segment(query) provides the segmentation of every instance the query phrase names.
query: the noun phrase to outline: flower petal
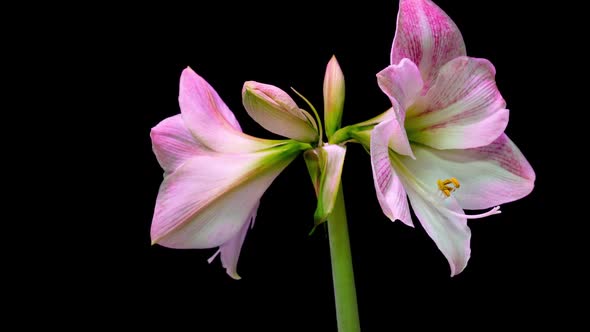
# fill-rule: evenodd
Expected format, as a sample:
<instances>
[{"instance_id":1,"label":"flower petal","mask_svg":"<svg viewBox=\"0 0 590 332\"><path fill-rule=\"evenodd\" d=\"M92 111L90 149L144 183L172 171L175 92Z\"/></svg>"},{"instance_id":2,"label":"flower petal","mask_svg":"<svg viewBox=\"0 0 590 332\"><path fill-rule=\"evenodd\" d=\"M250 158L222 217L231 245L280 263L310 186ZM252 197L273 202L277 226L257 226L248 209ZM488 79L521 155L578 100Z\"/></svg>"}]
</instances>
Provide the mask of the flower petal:
<instances>
[{"instance_id":1,"label":"flower petal","mask_svg":"<svg viewBox=\"0 0 590 332\"><path fill-rule=\"evenodd\" d=\"M223 245L235 236L246 222L252 210L270 184L294 157L298 154L298 150L287 147L280 147L284 150L246 154L229 154L209 153L196 156L187 161L173 173L165 177L158 195L151 231L152 241L171 248L209 248Z\"/></svg>"},{"instance_id":2,"label":"flower petal","mask_svg":"<svg viewBox=\"0 0 590 332\"><path fill-rule=\"evenodd\" d=\"M242 246L249 228L253 227L259 205L259 201L252 210L246 221L236 236L224 244L220 246L220 249L208 260L210 264L219 253L223 268L224 267L226 270L227 274L234 279L238 280L242 278L237 273L237 265Z\"/></svg>"},{"instance_id":3,"label":"flower petal","mask_svg":"<svg viewBox=\"0 0 590 332\"><path fill-rule=\"evenodd\" d=\"M438 149L458 149L473 148L490 144L502 134L507 125L509 112L505 107L505 102L497 88L495 81L495 69L488 60L465 57L459 57L449 62L443 67L425 96L421 98L407 115L405 125L410 140L428 145Z\"/></svg>"},{"instance_id":4,"label":"flower petal","mask_svg":"<svg viewBox=\"0 0 590 332\"><path fill-rule=\"evenodd\" d=\"M183 120L195 138L210 149L215 151L233 153L238 152L250 152L267 148L272 145L271 141L259 139L242 133L238 123L233 114L210 85L190 68L186 68L182 73L180 81L179 102Z\"/></svg>"},{"instance_id":5,"label":"flower petal","mask_svg":"<svg viewBox=\"0 0 590 332\"><path fill-rule=\"evenodd\" d=\"M323 86L324 110L324 118L327 138L330 138L341 126L341 121L345 97L345 82L343 73L334 55L327 65Z\"/></svg>"},{"instance_id":6,"label":"flower petal","mask_svg":"<svg viewBox=\"0 0 590 332\"><path fill-rule=\"evenodd\" d=\"M405 116L406 109L411 106L420 95L424 85L418 68L411 60L404 58L396 65L391 65L386 68L377 74L378 83L383 92L389 97L393 105L393 109L399 113Z\"/></svg>"},{"instance_id":7,"label":"flower petal","mask_svg":"<svg viewBox=\"0 0 590 332\"><path fill-rule=\"evenodd\" d=\"M451 214L437 207L420 195L409 186L407 192L414 211L417 217L420 221L423 227L449 262L452 276L459 274L466 266L470 257L470 244L471 232L467 224L467 220ZM460 214L464 213L457 202L451 197L440 201L446 208Z\"/></svg>"},{"instance_id":8,"label":"flower petal","mask_svg":"<svg viewBox=\"0 0 590 332\"><path fill-rule=\"evenodd\" d=\"M150 134L152 141L152 145L153 151L159 163L166 173L171 173L188 159L193 157L208 149L200 144L192 135L185 125L180 114L168 118L162 121L152 129Z\"/></svg>"},{"instance_id":9,"label":"flower petal","mask_svg":"<svg viewBox=\"0 0 590 332\"><path fill-rule=\"evenodd\" d=\"M417 65L427 86L437 73L438 69L454 58L466 55L465 45L459 29L446 13L430 0L400 0L397 22L397 26L391 53L391 64L397 64L404 58L408 58Z\"/></svg>"},{"instance_id":10,"label":"flower petal","mask_svg":"<svg viewBox=\"0 0 590 332\"><path fill-rule=\"evenodd\" d=\"M317 125L310 115L304 110L300 109L292 98L284 91L274 86L253 81L249 81L244 84L242 91L243 104L249 115L264 128L274 133L303 142L312 142L317 141L318 137Z\"/></svg>"},{"instance_id":11,"label":"flower petal","mask_svg":"<svg viewBox=\"0 0 590 332\"><path fill-rule=\"evenodd\" d=\"M413 62L408 59L402 59L400 63L396 65L391 65L377 74L378 83L383 92L388 96L391 102L396 123L390 125L396 127L395 133L390 142L390 146L398 153L404 155L412 156L412 152L404 126L406 115L406 109L411 106L420 95L423 86L423 82L417 67Z\"/></svg>"},{"instance_id":12,"label":"flower petal","mask_svg":"<svg viewBox=\"0 0 590 332\"><path fill-rule=\"evenodd\" d=\"M413 225L410 214L405 190L399 177L391 166L389 143L392 135L388 121L386 121L376 126L373 130L371 136L370 151L374 182L378 200L385 215L393 221L400 220L407 225L413 227Z\"/></svg>"},{"instance_id":13,"label":"flower petal","mask_svg":"<svg viewBox=\"0 0 590 332\"><path fill-rule=\"evenodd\" d=\"M333 210L337 194L341 184L341 178L346 150L346 146L328 144L316 149L316 153L318 166L316 170L309 164L314 162L306 157L306 161L313 182L315 176L317 180L317 172L319 168L319 189L315 189L318 195L318 203L314 215L314 224L317 225L326 221ZM305 157L312 156L306 152Z\"/></svg>"},{"instance_id":14,"label":"flower petal","mask_svg":"<svg viewBox=\"0 0 590 332\"><path fill-rule=\"evenodd\" d=\"M413 147L416 159L403 158L403 162L425 185L431 185L433 189L437 187L437 180L442 180L454 177L459 181L460 187L451 193L463 209L485 209L522 198L530 193L534 186L535 174L531 166L517 147L504 133L503 134L490 145L478 148L462 150L437 150L429 147L417 145Z\"/></svg>"}]
</instances>

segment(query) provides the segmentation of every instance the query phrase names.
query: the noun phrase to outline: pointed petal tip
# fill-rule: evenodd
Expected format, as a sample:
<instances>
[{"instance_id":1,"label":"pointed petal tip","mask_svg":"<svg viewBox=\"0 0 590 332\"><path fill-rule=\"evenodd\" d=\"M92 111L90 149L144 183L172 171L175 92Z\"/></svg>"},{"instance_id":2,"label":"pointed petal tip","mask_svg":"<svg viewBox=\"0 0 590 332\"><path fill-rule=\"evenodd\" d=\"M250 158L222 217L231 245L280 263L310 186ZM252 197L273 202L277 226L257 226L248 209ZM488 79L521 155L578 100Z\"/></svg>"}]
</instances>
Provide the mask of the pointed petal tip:
<instances>
[{"instance_id":1,"label":"pointed petal tip","mask_svg":"<svg viewBox=\"0 0 590 332\"><path fill-rule=\"evenodd\" d=\"M181 81L182 79L182 78L188 75L199 75L189 66L188 66L182 70L181 77Z\"/></svg>"},{"instance_id":2,"label":"pointed petal tip","mask_svg":"<svg viewBox=\"0 0 590 332\"><path fill-rule=\"evenodd\" d=\"M321 216L320 211L316 210L316 211L314 214L314 228L323 223L326 222L331 212L332 211L330 211L324 215L322 215ZM312 231L313 233L313 230Z\"/></svg>"},{"instance_id":3,"label":"pointed petal tip","mask_svg":"<svg viewBox=\"0 0 590 332\"><path fill-rule=\"evenodd\" d=\"M462 273L466 269L468 262L470 258L470 249L464 262L460 262L452 263L449 262L451 270L450 277L455 277Z\"/></svg>"},{"instance_id":4,"label":"pointed petal tip","mask_svg":"<svg viewBox=\"0 0 590 332\"><path fill-rule=\"evenodd\" d=\"M251 81L245 81L243 85L242 92L242 94L246 92L248 89L248 91L252 89L257 83L256 81Z\"/></svg>"},{"instance_id":5,"label":"pointed petal tip","mask_svg":"<svg viewBox=\"0 0 590 332\"><path fill-rule=\"evenodd\" d=\"M451 262L449 259L449 263L451 270L450 277L454 277L462 273L466 268L470 259L471 253L471 249L468 245L465 249L465 257L462 259L455 262Z\"/></svg>"},{"instance_id":6,"label":"pointed petal tip","mask_svg":"<svg viewBox=\"0 0 590 332\"><path fill-rule=\"evenodd\" d=\"M412 227L410 228L415 228L415 227L411 219L408 220L396 219L396 221L399 221L407 226Z\"/></svg>"},{"instance_id":7,"label":"pointed petal tip","mask_svg":"<svg viewBox=\"0 0 590 332\"><path fill-rule=\"evenodd\" d=\"M394 218L391 213L392 211L389 209L383 209L383 212L384 214L391 222L392 223L400 222L407 226L412 227L410 228L415 228L415 226L410 218L406 220L398 218Z\"/></svg>"},{"instance_id":8,"label":"pointed petal tip","mask_svg":"<svg viewBox=\"0 0 590 332\"><path fill-rule=\"evenodd\" d=\"M233 272L227 271L227 273L232 279L236 280L240 280L242 279L241 276L240 276L235 272Z\"/></svg>"}]
</instances>

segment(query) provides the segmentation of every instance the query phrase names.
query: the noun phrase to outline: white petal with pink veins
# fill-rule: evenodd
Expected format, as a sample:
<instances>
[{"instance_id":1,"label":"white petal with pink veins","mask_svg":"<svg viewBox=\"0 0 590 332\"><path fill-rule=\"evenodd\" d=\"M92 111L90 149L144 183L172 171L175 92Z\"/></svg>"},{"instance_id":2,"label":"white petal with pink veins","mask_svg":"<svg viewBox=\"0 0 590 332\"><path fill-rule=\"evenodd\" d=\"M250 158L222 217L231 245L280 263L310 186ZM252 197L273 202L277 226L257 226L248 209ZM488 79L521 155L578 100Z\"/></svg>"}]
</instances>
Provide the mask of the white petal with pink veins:
<instances>
[{"instance_id":1,"label":"white petal with pink veins","mask_svg":"<svg viewBox=\"0 0 590 332\"><path fill-rule=\"evenodd\" d=\"M507 125L509 112L505 107L506 103L497 88L495 81L495 69L488 60L465 57L459 57L443 66L426 95L420 98L407 115L405 125L409 139L438 149L461 149L478 147L490 144L502 134Z\"/></svg>"}]
</instances>

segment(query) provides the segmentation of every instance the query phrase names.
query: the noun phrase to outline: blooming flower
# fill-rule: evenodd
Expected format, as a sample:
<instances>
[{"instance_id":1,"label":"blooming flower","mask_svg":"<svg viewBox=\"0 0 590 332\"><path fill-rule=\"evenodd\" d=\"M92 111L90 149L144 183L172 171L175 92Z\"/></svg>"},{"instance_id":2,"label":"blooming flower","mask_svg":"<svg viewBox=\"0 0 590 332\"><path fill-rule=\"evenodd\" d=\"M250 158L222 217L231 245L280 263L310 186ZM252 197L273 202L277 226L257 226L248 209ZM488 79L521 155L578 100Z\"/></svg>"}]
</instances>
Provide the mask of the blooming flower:
<instances>
[{"instance_id":1,"label":"blooming flower","mask_svg":"<svg viewBox=\"0 0 590 332\"><path fill-rule=\"evenodd\" d=\"M248 228L253 226L261 196L279 174L301 151L311 148L311 144L290 140L264 140L244 134L233 114L210 85L188 67L181 75L179 98L181 114L166 119L153 128L151 134L154 152L165 173L157 198L151 230L152 242L171 248L219 248L210 261L219 254L223 265L230 276L236 279L240 278L236 271L237 262ZM308 143L317 137L317 125L308 113L297 108L297 116L284 115L280 113L294 110L268 106L262 109L251 102L255 94L244 100L247 110L258 115L253 119L282 118L283 122L261 121L264 127L276 133L289 137L297 137ZM261 88L271 95L281 95L283 103L291 105L296 105L285 93L274 87L265 85ZM257 83L248 83L247 87L256 88Z\"/></svg>"},{"instance_id":2,"label":"blooming flower","mask_svg":"<svg viewBox=\"0 0 590 332\"><path fill-rule=\"evenodd\" d=\"M386 216L413 227L407 196L419 221L449 262L452 276L458 274L465 268L470 256L470 230L467 225L467 220L500 213L498 205L519 199L529 194L534 187L535 173L515 144L503 133L508 121L509 112L505 107L505 102L495 84L495 69L488 60L467 57L462 36L456 25L439 7L429 0L400 0L396 32L391 53L391 65L377 75L380 88L391 99L392 107L372 131L369 144L367 134L357 136L370 150L375 186L379 202ZM463 209L484 209L493 208L484 214L466 215Z\"/></svg>"}]
</instances>

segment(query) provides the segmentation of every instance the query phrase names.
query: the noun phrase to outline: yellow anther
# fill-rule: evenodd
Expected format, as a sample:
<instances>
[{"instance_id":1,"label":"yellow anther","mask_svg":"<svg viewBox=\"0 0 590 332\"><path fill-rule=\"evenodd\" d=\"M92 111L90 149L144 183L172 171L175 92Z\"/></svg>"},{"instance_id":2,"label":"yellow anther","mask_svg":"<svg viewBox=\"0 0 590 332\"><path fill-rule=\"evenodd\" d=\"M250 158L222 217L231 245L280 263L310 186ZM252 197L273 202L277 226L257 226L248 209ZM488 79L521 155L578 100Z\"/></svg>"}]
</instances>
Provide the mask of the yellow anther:
<instances>
[{"instance_id":1,"label":"yellow anther","mask_svg":"<svg viewBox=\"0 0 590 332\"><path fill-rule=\"evenodd\" d=\"M460 188L460 184L458 180L456 178L452 177L452 178L444 180L437 180L437 184L440 191L447 197L448 197L452 194L450 193L454 191L458 188Z\"/></svg>"}]
</instances>

